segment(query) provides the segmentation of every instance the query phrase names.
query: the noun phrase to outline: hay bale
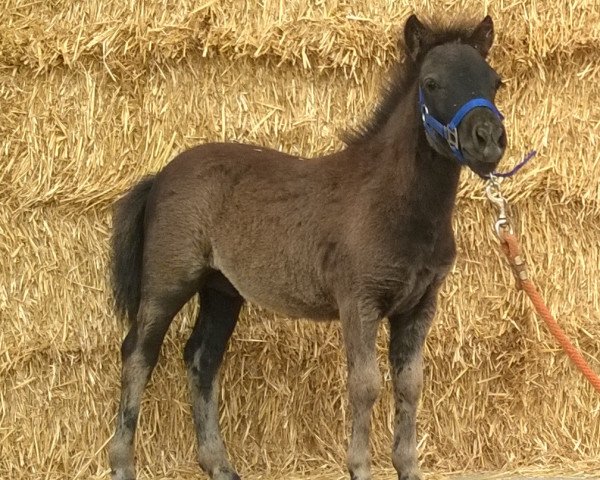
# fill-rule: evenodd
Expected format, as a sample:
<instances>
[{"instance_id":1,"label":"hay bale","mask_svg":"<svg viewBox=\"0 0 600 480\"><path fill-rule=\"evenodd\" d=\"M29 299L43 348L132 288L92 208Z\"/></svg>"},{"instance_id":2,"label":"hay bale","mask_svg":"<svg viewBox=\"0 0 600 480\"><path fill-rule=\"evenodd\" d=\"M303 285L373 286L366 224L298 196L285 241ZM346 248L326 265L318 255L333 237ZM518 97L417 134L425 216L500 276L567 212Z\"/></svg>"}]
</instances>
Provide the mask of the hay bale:
<instances>
[{"instance_id":1,"label":"hay bale","mask_svg":"<svg viewBox=\"0 0 600 480\"><path fill-rule=\"evenodd\" d=\"M159 169L180 150L201 142L216 140L253 142L309 157L342 147L336 135L369 113L386 70L394 60L397 33L408 12L483 15L479 2L393 2L204 2L31 2L4 0L0 13L0 136L3 168L0 172L0 249L2 253L0 292L0 478L99 478L107 474L105 451L118 396L120 326L115 322L107 287L107 242L110 226L110 204L142 175ZM511 275L503 265L490 230L493 215L472 175L463 175L455 224L460 258L442 291L440 312L427 345L426 385L419 420L422 461L429 471L512 470L528 465L552 472L597 472L594 462L600 455L600 403L592 390L574 370L536 319L522 295L512 291ZM582 0L577 7L554 0L540 6L539 2L489 2L499 36L491 61L508 81L499 99L510 134L507 165L533 146L541 151L534 164L507 186L539 286L567 331L600 370L600 156L598 147L600 88L600 13L594 0ZM338 325L288 321L248 305L232 341L223 373L222 422L231 455L242 472L274 476L342 470L348 421L345 396L345 363ZM149 477L191 478L198 473L181 351L191 327L191 305L174 322L144 404L138 438L138 463ZM382 329L379 353L386 387L374 415L373 453L376 466L387 468L393 414Z\"/></svg>"}]
</instances>

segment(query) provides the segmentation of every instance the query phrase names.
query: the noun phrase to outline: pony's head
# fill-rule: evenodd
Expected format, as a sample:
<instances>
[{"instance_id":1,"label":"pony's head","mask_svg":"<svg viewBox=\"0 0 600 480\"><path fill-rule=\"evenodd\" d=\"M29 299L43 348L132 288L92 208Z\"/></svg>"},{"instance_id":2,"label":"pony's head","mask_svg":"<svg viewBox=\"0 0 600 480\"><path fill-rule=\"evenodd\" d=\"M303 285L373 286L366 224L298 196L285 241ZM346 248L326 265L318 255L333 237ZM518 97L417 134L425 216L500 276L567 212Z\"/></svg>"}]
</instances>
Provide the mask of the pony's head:
<instances>
[{"instance_id":1,"label":"pony's head","mask_svg":"<svg viewBox=\"0 0 600 480\"><path fill-rule=\"evenodd\" d=\"M413 15L407 20L404 31L404 41L409 61L413 61L418 71L419 106L426 136L431 147L440 154L470 167L474 172L483 177L493 172L504 153L506 145L506 134L502 121L503 117L494 105L496 93L501 84L501 78L487 62L486 58L493 42L493 20L488 16L473 29L448 33L434 31L423 24Z\"/></svg>"}]
</instances>

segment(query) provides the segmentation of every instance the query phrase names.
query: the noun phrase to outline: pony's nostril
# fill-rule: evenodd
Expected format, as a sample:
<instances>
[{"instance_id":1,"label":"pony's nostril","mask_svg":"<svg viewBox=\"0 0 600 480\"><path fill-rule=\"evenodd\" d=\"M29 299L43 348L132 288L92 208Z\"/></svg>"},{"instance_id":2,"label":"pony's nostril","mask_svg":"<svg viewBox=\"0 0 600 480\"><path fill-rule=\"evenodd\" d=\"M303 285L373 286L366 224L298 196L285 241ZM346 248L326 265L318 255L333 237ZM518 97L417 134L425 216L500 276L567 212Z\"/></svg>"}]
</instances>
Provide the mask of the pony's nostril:
<instances>
[{"instance_id":1,"label":"pony's nostril","mask_svg":"<svg viewBox=\"0 0 600 480\"><path fill-rule=\"evenodd\" d=\"M504 130L505 129L498 129L494 139L496 144L501 148L504 149L506 146L506 136Z\"/></svg>"},{"instance_id":2,"label":"pony's nostril","mask_svg":"<svg viewBox=\"0 0 600 480\"><path fill-rule=\"evenodd\" d=\"M482 150L492 145L504 149L506 145L506 137L503 127L487 122L476 126L473 131L473 139L476 147Z\"/></svg>"},{"instance_id":3,"label":"pony's nostril","mask_svg":"<svg viewBox=\"0 0 600 480\"><path fill-rule=\"evenodd\" d=\"M475 128L474 134L476 144L480 148L484 148L488 144L490 139L490 135L489 130L483 126L479 126Z\"/></svg>"}]
</instances>

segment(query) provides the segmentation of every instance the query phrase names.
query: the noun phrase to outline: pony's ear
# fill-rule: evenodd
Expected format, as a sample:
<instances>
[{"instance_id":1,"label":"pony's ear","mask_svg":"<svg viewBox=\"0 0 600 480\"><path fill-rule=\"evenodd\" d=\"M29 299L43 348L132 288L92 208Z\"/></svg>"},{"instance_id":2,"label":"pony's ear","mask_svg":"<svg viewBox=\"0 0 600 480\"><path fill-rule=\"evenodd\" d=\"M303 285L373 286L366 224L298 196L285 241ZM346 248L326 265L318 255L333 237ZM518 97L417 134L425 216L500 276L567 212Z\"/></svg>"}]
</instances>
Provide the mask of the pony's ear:
<instances>
[{"instance_id":1,"label":"pony's ear","mask_svg":"<svg viewBox=\"0 0 600 480\"><path fill-rule=\"evenodd\" d=\"M426 48L431 36L430 30L420 22L416 15L412 14L407 20L404 29L404 41L407 52L414 62Z\"/></svg>"},{"instance_id":2,"label":"pony's ear","mask_svg":"<svg viewBox=\"0 0 600 480\"><path fill-rule=\"evenodd\" d=\"M483 57L487 57L488 53L492 46L494 38L494 27L492 18L488 15L483 20L475 29L469 37L469 43L480 52Z\"/></svg>"}]
</instances>

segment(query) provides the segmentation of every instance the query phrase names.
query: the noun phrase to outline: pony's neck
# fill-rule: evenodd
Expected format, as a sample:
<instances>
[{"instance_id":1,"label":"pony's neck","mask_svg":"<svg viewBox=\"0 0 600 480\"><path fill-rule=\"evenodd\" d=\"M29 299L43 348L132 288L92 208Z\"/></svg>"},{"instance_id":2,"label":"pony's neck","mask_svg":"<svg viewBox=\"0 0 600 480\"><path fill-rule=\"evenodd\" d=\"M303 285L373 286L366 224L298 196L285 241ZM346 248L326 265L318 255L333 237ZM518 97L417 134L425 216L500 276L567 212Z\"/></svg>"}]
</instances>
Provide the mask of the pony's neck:
<instances>
[{"instance_id":1,"label":"pony's neck","mask_svg":"<svg viewBox=\"0 0 600 480\"><path fill-rule=\"evenodd\" d=\"M419 135L422 139L418 143L415 154L403 160L407 162L414 162L413 173L413 178L407 189L407 197L418 200L416 208L433 216L442 217L450 223L456 199L460 175L460 165L454 160L442 156L430 147L425 137L424 131L420 130Z\"/></svg>"},{"instance_id":2,"label":"pony's neck","mask_svg":"<svg viewBox=\"0 0 600 480\"><path fill-rule=\"evenodd\" d=\"M457 192L461 167L455 160L444 157L436 152L427 141L420 116L417 97L417 82L410 87L378 134L372 138L370 148L374 151L379 151L380 162L379 169L380 174L388 176L390 186L396 194L408 201L418 211L436 218L444 217L450 221Z\"/></svg>"}]
</instances>

